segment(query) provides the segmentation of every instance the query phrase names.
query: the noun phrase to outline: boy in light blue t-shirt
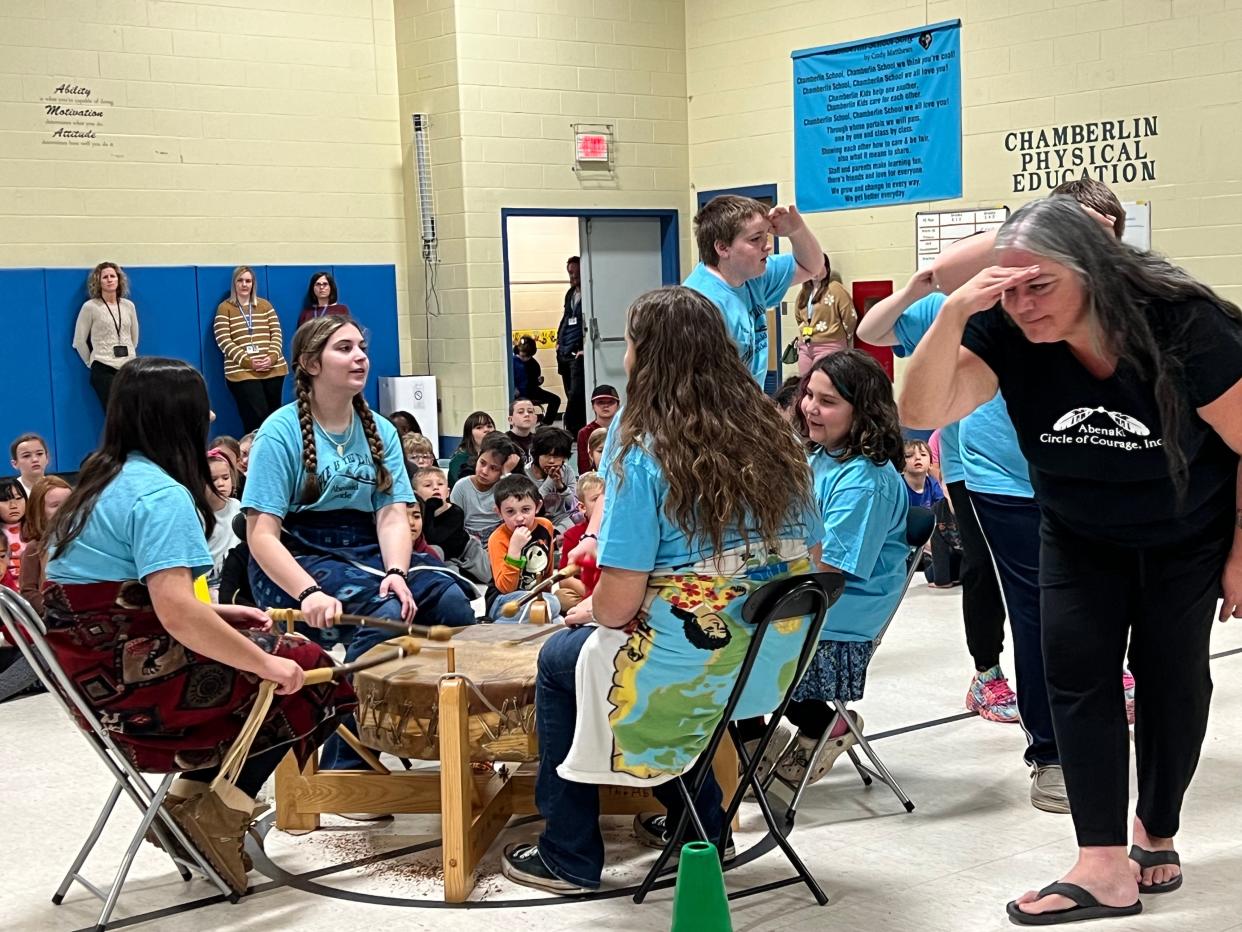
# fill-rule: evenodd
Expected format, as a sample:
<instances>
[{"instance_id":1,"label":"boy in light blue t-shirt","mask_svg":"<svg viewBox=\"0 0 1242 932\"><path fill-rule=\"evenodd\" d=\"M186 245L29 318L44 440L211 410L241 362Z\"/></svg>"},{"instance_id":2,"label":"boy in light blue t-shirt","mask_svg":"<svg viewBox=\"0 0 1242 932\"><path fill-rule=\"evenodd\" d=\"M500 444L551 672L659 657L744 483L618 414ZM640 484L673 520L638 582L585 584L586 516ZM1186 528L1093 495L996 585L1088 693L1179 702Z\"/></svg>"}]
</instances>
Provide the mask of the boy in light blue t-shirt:
<instances>
[{"instance_id":1,"label":"boy in light blue t-shirt","mask_svg":"<svg viewBox=\"0 0 1242 932\"><path fill-rule=\"evenodd\" d=\"M701 261L684 281L684 286L704 294L719 309L744 364L762 387L768 371L769 339L766 310L780 303L788 289L823 272L823 251L794 206L769 208L757 199L723 194L705 204L694 221ZM793 255L772 255L772 236L788 237L793 247Z\"/></svg>"}]
</instances>

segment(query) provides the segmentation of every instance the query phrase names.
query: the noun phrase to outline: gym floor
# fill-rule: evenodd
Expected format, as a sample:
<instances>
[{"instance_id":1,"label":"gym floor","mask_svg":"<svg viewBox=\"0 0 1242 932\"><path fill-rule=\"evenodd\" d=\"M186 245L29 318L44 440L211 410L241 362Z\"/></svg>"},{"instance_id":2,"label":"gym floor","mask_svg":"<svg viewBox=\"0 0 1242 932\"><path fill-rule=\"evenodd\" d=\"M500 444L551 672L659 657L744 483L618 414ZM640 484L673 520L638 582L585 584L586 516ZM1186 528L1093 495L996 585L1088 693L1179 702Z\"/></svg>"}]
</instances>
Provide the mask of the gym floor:
<instances>
[{"instance_id":1,"label":"gym floor","mask_svg":"<svg viewBox=\"0 0 1242 932\"><path fill-rule=\"evenodd\" d=\"M804 797L791 841L831 899L820 908L801 884L740 899L731 904L735 932L853 930L872 932L984 932L1011 928L1003 910L1006 900L1059 878L1075 857L1071 819L1031 808L1020 727L983 722L962 711L971 669L962 631L959 590L933 591L920 583L912 587L869 671L866 698L856 706L880 755L918 807L912 815L879 783L865 788L845 759ZM672 890L656 890L641 907L615 891L640 879L655 853L634 844L625 819L606 820L609 860L601 894L583 901L561 901L511 884L498 874L498 845L483 863L471 908L443 908L435 859L436 817L403 816L370 826L327 817L322 831L299 838L268 830L250 894L237 905L215 902L206 881L181 882L162 853L143 845L109 928L185 930L430 930L497 928L551 932L588 929L667 930L672 912ZM49 900L110 790L108 774L51 699L43 694L0 706L6 766L3 916L6 929L86 929L94 926L101 903L76 885L58 908ZM1242 651L1242 621L1216 627L1213 646L1214 701L1199 771L1186 802L1179 845L1186 871L1185 887L1172 895L1144 898L1144 915L1103 925L1110 931L1242 932L1237 881L1242 872ZM96 885L106 885L139 818L134 807L121 803L84 871ZM781 879L791 873L779 851L767 851L725 875L730 890ZM760 838L758 808L747 802L737 848L743 852ZM501 842L535 838L538 822L510 825Z\"/></svg>"}]
</instances>

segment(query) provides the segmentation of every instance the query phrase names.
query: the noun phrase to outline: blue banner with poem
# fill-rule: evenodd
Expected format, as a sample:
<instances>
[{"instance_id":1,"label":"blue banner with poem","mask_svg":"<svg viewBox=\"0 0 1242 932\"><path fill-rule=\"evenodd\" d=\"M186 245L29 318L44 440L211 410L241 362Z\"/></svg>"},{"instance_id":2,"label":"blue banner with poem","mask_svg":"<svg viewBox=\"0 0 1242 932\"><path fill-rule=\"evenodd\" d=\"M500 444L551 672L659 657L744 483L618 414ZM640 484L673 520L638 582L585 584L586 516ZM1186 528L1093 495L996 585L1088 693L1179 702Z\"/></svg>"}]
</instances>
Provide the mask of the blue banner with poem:
<instances>
[{"instance_id":1,"label":"blue banner with poem","mask_svg":"<svg viewBox=\"0 0 1242 932\"><path fill-rule=\"evenodd\" d=\"M801 211L825 211L954 198L962 195L960 20L952 20L880 37L792 52L794 81L795 201Z\"/></svg>"}]
</instances>

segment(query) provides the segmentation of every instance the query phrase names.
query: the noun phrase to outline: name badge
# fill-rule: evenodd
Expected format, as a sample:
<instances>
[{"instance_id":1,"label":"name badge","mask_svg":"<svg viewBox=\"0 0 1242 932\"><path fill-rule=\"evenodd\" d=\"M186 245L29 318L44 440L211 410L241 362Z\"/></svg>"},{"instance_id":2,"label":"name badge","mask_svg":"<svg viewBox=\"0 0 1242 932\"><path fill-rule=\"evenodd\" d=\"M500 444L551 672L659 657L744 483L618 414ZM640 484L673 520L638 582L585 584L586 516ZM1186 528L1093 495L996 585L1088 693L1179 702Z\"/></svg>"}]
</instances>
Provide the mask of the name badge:
<instances>
[{"instance_id":1,"label":"name badge","mask_svg":"<svg viewBox=\"0 0 1242 932\"><path fill-rule=\"evenodd\" d=\"M250 355L257 355L261 352L257 344L247 344L245 352Z\"/></svg>"},{"instance_id":2,"label":"name badge","mask_svg":"<svg viewBox=\"0 0 1242 932\"><path fill-rule=\"evenodd\" d=\"M577 325L579 321L578 317L574 316L576 317L571 317L567 319L567 324L571 326Z\"/></svg>"},{"instance_id":3,"label":"name badge","mask_svg":"<svg viewBox=\"0 0 1242 932\"><path fill-rule=\"evenodd\" d=\"M114 358L120 358L127 357L129 353L128 347L123 345L116 345L113 349L113 354Z\"/></svg>"}]
</instances>

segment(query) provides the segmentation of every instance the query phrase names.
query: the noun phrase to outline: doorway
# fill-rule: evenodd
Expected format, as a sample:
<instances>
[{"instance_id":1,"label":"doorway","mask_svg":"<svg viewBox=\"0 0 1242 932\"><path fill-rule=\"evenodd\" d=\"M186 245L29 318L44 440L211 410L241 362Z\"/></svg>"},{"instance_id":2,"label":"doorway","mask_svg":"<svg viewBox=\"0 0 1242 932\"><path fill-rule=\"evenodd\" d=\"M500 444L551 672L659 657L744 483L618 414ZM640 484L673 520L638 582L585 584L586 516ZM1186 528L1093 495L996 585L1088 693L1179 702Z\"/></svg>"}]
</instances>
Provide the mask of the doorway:
<instances>
[{"instance_id":1,"label":"doorway","mask_svg":"<svg viewBox=\"0 0 1242 932\"><path fill-rule=\"evenodd\" d=\"M545 388L558 394L567 404L566 389L556 371L556 335L569 285L565 264L569 256L581 256L581 289L584 342L584 390L588 400L593 385L612 384L624 400L625 378L622 366L626 311L635 298L647 290L681 282L677 210L631 210L504 208L501 212L505 308L506 316L501 359L509 360L516 337L528 334L536 339ZM512 366L508 378L510 399L514 394Z\"/></svg>"}]
</instances>

